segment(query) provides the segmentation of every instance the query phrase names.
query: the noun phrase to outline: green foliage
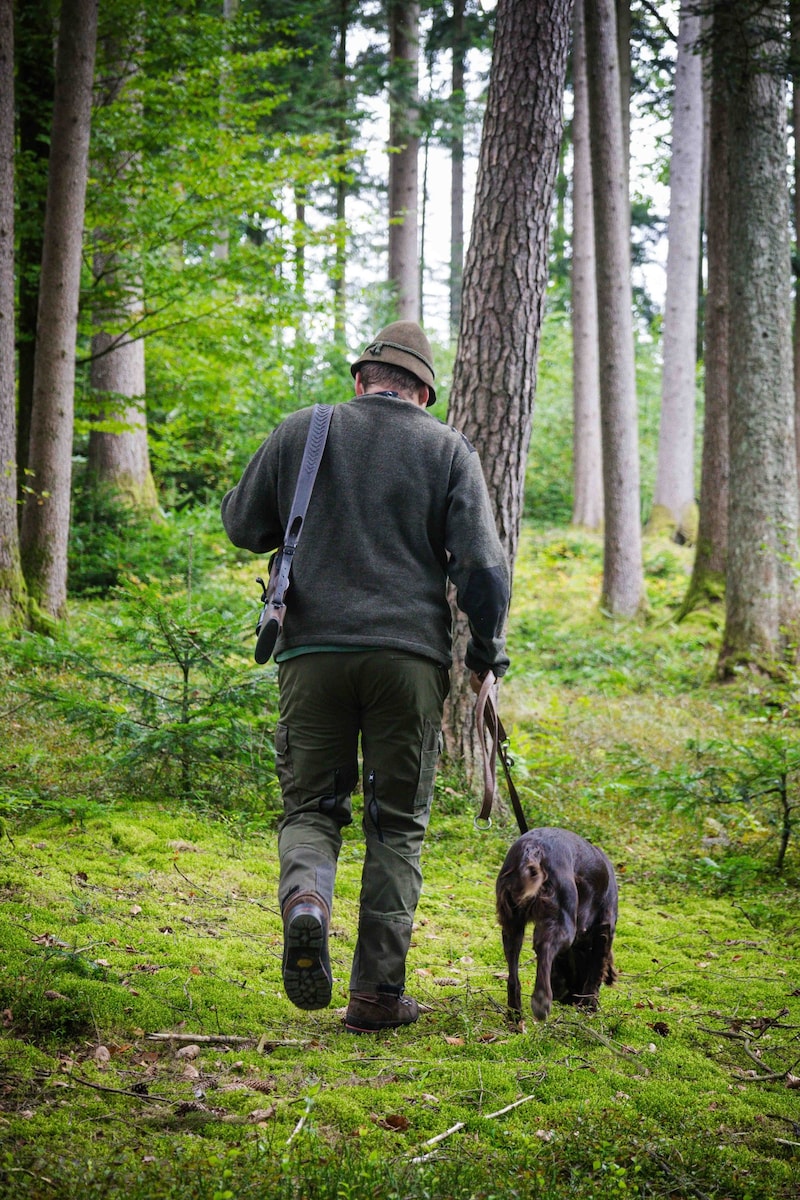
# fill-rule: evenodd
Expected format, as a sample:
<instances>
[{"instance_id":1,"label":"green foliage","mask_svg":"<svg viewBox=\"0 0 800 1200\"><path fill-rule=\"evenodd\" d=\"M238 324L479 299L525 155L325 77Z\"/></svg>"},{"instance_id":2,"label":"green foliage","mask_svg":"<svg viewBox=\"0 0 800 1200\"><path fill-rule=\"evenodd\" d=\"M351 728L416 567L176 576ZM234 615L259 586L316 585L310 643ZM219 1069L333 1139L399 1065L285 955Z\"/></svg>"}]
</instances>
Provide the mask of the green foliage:
<instances>
[{"instance_id":1,"label":"green foliage","mask_svg":"<svg viewBox=\"0 0 800 1200\"><path fill-rule=\"evenodd\" d=\"M225 813L243 805L251 812L269 812L275 802L274 767L267 710L271 695L264 672L241 669L242 637L226 596L209 588L196 595L173 584L172 590L132 579L119 594L119 603L98 613L95 624L82 644L63 645L35 636L8 645L9 652L24 669L15 687L45 713L56 712L67 724L85 732L102 756L105 775L127 790L203 806ZM73 818L81 798L71 799L65 807ZM47 805L46 797L40 797L38 807Z\"/></svg>"},{"instance_id":2,"label":"green foliage","mask_svg":"<svg viewBox=\"0 0 800 1200\"><path fill-rule=\"evenodd\" d=\"M204 579L219 564L222 539L219 533L219 516L217 503L205 510L197 506L189 513L173 512L156 521L133 508L115 491L88 478L84 469L78 468L74 481L70 533L68 587L70 596L105 596L132 578L175 577L185 570L187 552L191 550L194 571L198 578ZM205 535L213 529L218 533L216 541Z\"/></svg>"}]
</instances>

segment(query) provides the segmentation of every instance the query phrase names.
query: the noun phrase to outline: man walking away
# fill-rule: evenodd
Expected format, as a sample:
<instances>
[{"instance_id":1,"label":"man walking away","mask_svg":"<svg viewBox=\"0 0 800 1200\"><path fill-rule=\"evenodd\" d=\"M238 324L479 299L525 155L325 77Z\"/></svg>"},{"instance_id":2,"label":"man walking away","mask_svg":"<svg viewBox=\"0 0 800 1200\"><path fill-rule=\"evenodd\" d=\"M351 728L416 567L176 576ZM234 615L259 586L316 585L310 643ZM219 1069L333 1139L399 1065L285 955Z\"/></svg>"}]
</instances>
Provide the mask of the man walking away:
<instances>
[{"instance_id":1,"label":"man walking away","mask_svg":"<svg viewBox=\"0 0 800 1200\"><path fill-rule=\"evenodd\" d=\"M477 453L463 436L425 411L435 401L433 357L426 335L415 322L399 321L382 330L350 367L355 380L355 398L336 406L293 565L283 628L275 649L281 704L274 745L284 810L278 838L280 867L279 897L284 925L283 980L288 998L302 1010L326 1008L333 994L328 935L342 827L352 822L351 795L358 781L361 738L364 851L358 930L345 1025L354 1034L410 1025L419 1015L417 1001L404 994L406 957L421 887L420 854L429 818L451 662L451 616L446 587L449 579L471 627L465 664L479 678L490 669L499 677L507 668L503 631L509 596L509 575ZM263 443L221 505L223 523L232 543L263 555L282 543L313 410L307 407L288 416Z\"/></svg>"}]
</instances>

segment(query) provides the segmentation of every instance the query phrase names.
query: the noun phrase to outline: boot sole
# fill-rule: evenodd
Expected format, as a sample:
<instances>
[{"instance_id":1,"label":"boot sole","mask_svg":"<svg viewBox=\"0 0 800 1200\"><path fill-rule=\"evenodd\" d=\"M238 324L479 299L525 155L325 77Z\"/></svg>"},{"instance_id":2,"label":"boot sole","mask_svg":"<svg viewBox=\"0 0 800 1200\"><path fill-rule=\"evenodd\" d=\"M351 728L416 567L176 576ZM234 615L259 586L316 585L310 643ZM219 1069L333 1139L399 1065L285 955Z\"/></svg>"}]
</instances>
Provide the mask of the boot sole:
<instances>
[{"instance_id":1,"label":"boot sole","mask_svg":"<svg viewBox=\"0 0 800 1200\"><path fill-rule=\"evenodd\" d=\"M312 913L298 913L290 922L286 931L282 970L283 982L287 996L296 1007L306 1010L314 1010L327 1007L330 1003L332 992L332 979L327 948L327 932L324 922Z\"/></svg>"}]
</instances>

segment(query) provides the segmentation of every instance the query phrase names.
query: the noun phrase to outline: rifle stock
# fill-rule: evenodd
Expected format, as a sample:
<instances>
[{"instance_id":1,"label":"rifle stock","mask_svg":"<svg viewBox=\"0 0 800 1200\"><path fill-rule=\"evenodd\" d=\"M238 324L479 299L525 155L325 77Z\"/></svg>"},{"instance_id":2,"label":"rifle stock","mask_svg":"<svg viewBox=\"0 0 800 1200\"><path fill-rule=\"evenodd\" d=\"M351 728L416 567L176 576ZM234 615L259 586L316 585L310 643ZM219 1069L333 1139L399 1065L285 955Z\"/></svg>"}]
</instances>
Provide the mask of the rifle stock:
<instances>
[{"instance_id":1,"label":"rifle stock","mask_svg":"<svg viewBox=\"0 0 800 1200\"><path fill-rule=\"evenodd\" d=\"M284 597L288 586L288 570L285 580L280 579L284 547L281 547L271 559L269 578L266 585L261 577L256 577L262 588L261 599L263 606L256 628L257 641L254 653L255 661L260 665L265 664L273 653L277 639L282 629L286 608Z\"/></svg>"}]
</instances>

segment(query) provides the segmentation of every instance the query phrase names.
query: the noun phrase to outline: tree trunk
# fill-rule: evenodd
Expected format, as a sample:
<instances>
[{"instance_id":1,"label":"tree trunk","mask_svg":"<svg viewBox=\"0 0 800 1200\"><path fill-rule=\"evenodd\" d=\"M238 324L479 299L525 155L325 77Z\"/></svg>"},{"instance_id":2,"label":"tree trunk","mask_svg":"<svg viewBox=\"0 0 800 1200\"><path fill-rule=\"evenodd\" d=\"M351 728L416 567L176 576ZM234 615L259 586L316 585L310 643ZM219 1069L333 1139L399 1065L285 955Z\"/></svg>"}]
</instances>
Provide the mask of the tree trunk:
<instances>
[{"instance_id":1,"label":"tree trunk","mask_svg":"<svg viewBox=\"0 0 800 1200\"><path fill-rule=\"evenodd\" d=\"M19 488L24 487L29 451L40 268L42 259L42 237L46 211L47 175L54 82L53 23L49 0L28 0L16 6L17 107L20 162L25 161L24 186L19 188L18 203L19 216L17 269L18 285L17 341L18 345L17 426L17 479ZM18 509L18 519L22 513L21 504Z\"/></svg>"},{"instance_id":2,"label":"tree trunk","mask_svg":"<svg viewBox=\"0 0 800 1200\"><path fill-rule=\"evenodd\" d=\"M218 231L218 237L212 247L212 256L219 261L228 261L230 249L230 232L227 224L222 224ZM229 107L229 93L231 82L228 72L223 68L220 79L220 125L224 128L227 120ZM238 12L239 0L222 0L223 21L230 22L234 20Z\"/></svg>"},{"instance_id":3,"label":"tree trunk","mask_svg":"<svg viewBox=\"0 0 800 1200\"><path fill-rule=\"evenodd\" d=\"M603 522L602 452L599 391L598 324L591 168L589 139L584 0L575 0L573 28L573 85L574 103L572 129L573 157L572 312L573 346L573 459L574 488L572 524L599 531Z\"/></svg>"},{"instance_id":4,"label":"tree trunk","mask_svg":"<svg viewBox=\"0 0 800 1200\"><path fill-rule=\"evenodd\" d=\"M631 53L631 21L630 0L616 0L617 45L619 69L622 139L625 179L625 193L629 198L630 186L630 113L632 82Z\"/></svg>"},{"instance_id":5,"label":"tree trunk","mask_svg":"<svg viewBox=\"0 0 800 1200\"><path fill-rule=\"evenodd\" d=\"M93 428L90 434L87 465L89 475L94 484L110 489L136 510L154 516L158 514L158 499L150 467L145 407L145 348L143 339L120 338L101 329L92 337L91 385L95 400L95 421L99 424L110 423L121 428L113 429ZM141 297L132 295L128 309L132 321L141 307Z\"/></svg>"},{"instance_id":6,"label":"tree trunk","mask_svg":"<svg viewBox=\"0 0 800 1200\"><path fill-rule=\"evenodd\" d=\"M728 159L728 101L725 80L726 60L721 23L726 19L719 9L711 24L711 51L707 64L710 76L706 219L707 287L705 304L704 387L704 418L698 529L692 576L677 618L681 619L699 606L720 601L724 595L728 532L729 439L728 416L729 301L728 274L729 246Z\"/></svg>"},{"instance_id":7,"label":"tree trunk","mask_svg":"<svg viewBox=\"0 0 800 1200\"><path fill-rule=\"evenodd\" d=\"M791 333L791 267L787 176L785 84L777 66L785 26L782 0L768 0L754 18L748 0L737 0L728 7L739 28L735 49L728 62L730 133L729 175L730 219L730 322L736 333L730 344L730 463L729 532L726 591L726 625L717 668L723 677L745 664L772 671L782 659L796 660L800 598L797 575L797 497Z\"/></svg>"},{"instance_id":8,"label":"tree trunk","mask_svg":"<svg viewBox=\"0 0 800 1200\"><path fill-rule=\"evenodd\" d=\"M333 306L334 318L334 342L344 350L346 344L346 272L347 250L346 213L347 182L344 176L345 171L344 162L350 147L350 141L346 115L347 111L347 39L349 23L349 0L340 0L339 13L339 27L337 43L336 77L340 115L337 121L337 152L340 162L336 184L336 208L335 261L332 283L334 298Z\"/></svg>"},{"instance_id":9,"label":"tree trunk","mask_svg":"<svg viewBox=\"0 0 800 1200\"><path fill-rule=\"evenodd\" d=\"M465 65L464 0L453 0L451 99L452 117L452 129L450 142L451 164L450 227L451 232L449 286L450 318L450 333L452 342L457 339L460 321L464 249L464 171Z\"/></svg>"},{"instance_id":10,"label":"tree trunk","mask_svg":"<svg viewBox=\"0 0 800 1200\"><path fill-rule=\"evenodd\" d=\"M800 0L790 0L790 24L792 103L792 129L794 141L793 171L794 175L793 219L795 243L794 276L795 305L794 312L793 350L795 402L795 425L798 483L800 487L800 271L797 247L800 247L800 146L797 141L800 137Z\"/></svg>"},{"instance_id":11,"label":"tree trunk","mask_svg":"<svg viewBox=\"0 0 800 1200\"><path fill-rule=\"evenodd\" d=\"M418 103L418 74L419 0L390 0L390 49L392 80L390 88L389 181L389 282L394 286L398 319L419 321L418 250L418 171L419 137L417 131Z\"/></svg>"},{"instance_id":12,"label":"tree trunk","mask_svg":"<svg viewBox=\"0 0 800 1200\"><path fill-rule=\"evenodd\" d=\"M696 391L698 288L703 135L702 61L696 50L701 22L692 0L683 0L681 5L673 105L666 297L662 338L663 356L662 397L654 503L650 521L651 530L677 536L683 541L696 541L694 450Z\"/></svg>"},{"instance_id":13,"label":"tree trunk","mask_svg":"<svg viewBox=\"0 0 800 1200\"><path fill-rule=\"evenodd\" d=\"M601 417L604 490L604 557L601 608L611 616L630 618L638 614L645 604L641 542L639 464L630 255L630 218L623 143L614 0L596 0L585 7L592 172L598 297Z\"/></svg>"},{"instance_id":14,"label":"tree trunk","mask_svg":"<svg viewBox=\"0 0 800 1200\"><path fill-rule=\"evenodd\" d=\"M13 0L0 0L0 626L21 626L24 620L25 592L20 561L17 514L14 323L14 152L15 148L14 113Z\"/></svg>"},{"instance_id":15,"label":"tree trunk","mask_svg":"<svg viewBox=\"0 0 800 1200\"><path fill-rule=\"evenodd\" d=\"M75 350L97 22L98 0L63 0L61 9L42 268L41 273L29 463L32 492L26 496L21 529L22 562L36 620L37 611L46 619L62 619L66 614L67 559L74 404Z\"/></svg>"},{"instance_id":16,"label":"tree trunk","mask_svg":"<svg viewBox=\"0 0 800 1200\"><path fill-rule=\"evenodd\" d=\"M495 41L478 168L472 236L465 266L460 332L448 420L464 433L480 454L501 537L513 570L519 538L524 498L525 473L535 394L538 350L548 272L549 230L562 130L562 104L573 0L498 0ZM471 767L476 753L472 723L473 696L462 664L466 640L462 619L458 623L454 651L456 666L445 726L448 752Z\"/></svg>"},{"instance_id":17,"label":"tree trunk","mask_svg":"<svg viewBox=\"0 0 800 1200\"><path fill-rule=\"evenodd\" d=\"M90 432L88 450L88 473L93 485L110 490L143 515L160 517L156 490L150 468L145 401L145 341L111 331L122 324L132 328L140 317L144 306L141 281L118 278L118 259L113 251L103 252L104 234L99 232L97 239L99 248L95 258L95 274L117 298L118 311L98 311L94 313L95 330L92 340L91 387L94 394L94 427ZM134 79L142 37L135 31L129 39L129 53L126 60L112 45L103 102L109 104L119 100L125 90L128 102L140 115L141 103L135 92ZM123 147L104 164L108 186L112 180L129 191L129 203L133 206L137 160Z\"/></svg>"}]
</instances>

